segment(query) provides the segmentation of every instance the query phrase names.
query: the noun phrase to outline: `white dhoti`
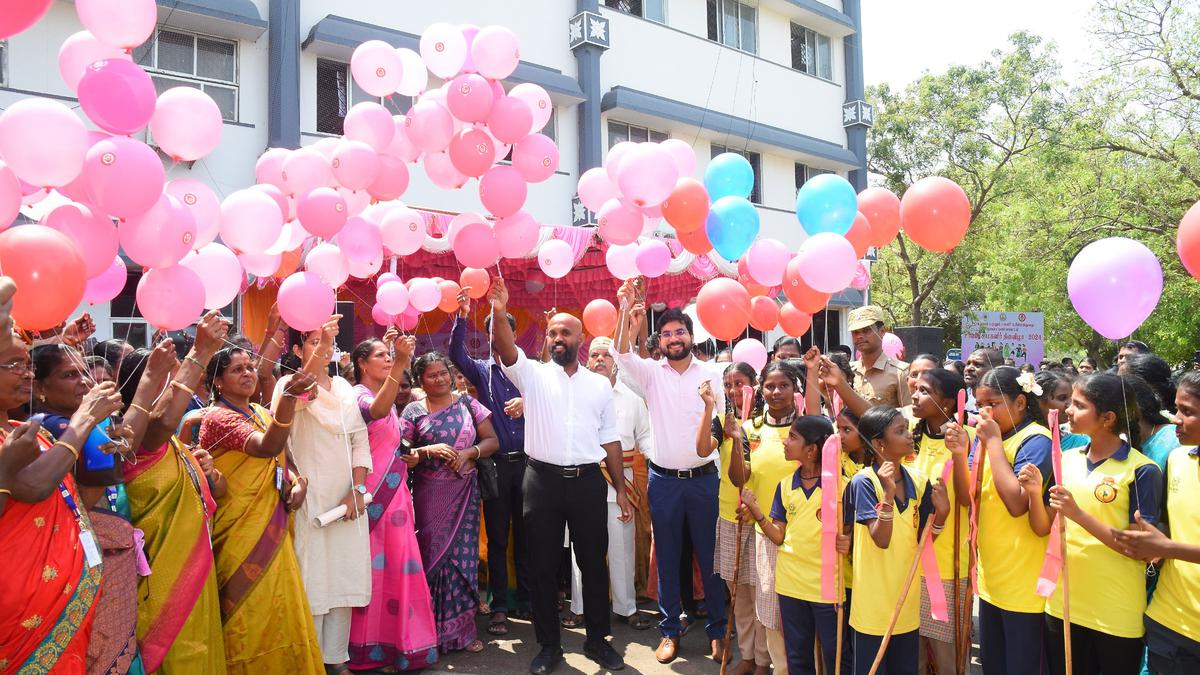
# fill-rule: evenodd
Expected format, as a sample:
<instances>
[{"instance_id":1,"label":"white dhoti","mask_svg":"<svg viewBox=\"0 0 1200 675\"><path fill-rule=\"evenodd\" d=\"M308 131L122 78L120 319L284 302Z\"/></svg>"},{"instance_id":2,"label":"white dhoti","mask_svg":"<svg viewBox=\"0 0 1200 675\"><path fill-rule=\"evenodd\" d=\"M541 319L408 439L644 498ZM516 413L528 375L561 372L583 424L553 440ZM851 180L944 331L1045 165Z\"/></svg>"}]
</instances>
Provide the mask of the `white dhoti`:
<instances>
[{"instance_id":1,"label":"white dhoti","mask_svg":"<svg viewBox=\"0 0 1200 675\"><path fill-rule=\"evenodd\" d=\"M608 504L608 563L610 578L610 589L613 612L620 616L629 617L636 613L635 576L635 540L636 526L632 519L626 523L620 522L620 508L615 501L615 494L610 487L610 500ZM577 615L582 614L583 610L581 573L572 550L571 612ZM625 472L627 478L632 479L632 469L626 467Z\"/></svg>"}]
</instances>

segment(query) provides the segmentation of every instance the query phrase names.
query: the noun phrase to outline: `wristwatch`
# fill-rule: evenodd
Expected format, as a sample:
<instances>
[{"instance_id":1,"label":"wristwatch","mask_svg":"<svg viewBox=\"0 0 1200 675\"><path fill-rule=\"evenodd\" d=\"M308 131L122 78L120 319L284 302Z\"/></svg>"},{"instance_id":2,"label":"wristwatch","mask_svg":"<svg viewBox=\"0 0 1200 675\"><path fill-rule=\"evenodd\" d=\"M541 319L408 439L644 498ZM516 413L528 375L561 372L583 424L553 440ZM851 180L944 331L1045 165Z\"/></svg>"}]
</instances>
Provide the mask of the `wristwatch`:
<instances>
[{"instance_id":1,"label":"wristwatch","mask_svg":"<svg viewBox=\"0 0 1200 675\"><path fill-rule=\"evenodd\" d=\"M360 494L366 496L367 492L366 486L361 484L354 486L354 490Z\"/></svg>"}]
</instances>

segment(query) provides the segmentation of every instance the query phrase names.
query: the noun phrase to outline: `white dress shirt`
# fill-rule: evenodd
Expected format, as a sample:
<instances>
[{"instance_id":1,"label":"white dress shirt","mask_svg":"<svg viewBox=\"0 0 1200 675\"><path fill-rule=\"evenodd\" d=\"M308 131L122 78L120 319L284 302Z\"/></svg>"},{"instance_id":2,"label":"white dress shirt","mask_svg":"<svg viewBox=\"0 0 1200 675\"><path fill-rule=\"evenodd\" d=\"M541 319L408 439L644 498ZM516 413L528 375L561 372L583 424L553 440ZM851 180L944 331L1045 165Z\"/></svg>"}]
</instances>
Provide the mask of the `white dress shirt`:
<instances>
[{"instance_id":1,"label":"white dress shirt","mask_svg":"<svg viewBox=\"0 0 1200 675\"><path fill-rule=\"evenodd\" d=\"M699 394L699 388L702 382L708 381L716 398L716 410L723 411L725 405L722 379L717 370L694 358L682 374L676 371L667 358L657 361L643 358L631 352L619 354L616 359L620 367L644 392L651 422L653 442L653 455L649 456L655 464L666 469L683 470L695 468L713 462L713 457L700 458L696 452L695 442L697 425L710 423L703 419L704 403Z\"/></svg>"},{"instance_id":2,"label":"white dress shirt","mask_svg":"<svg viewBox=\"0 0 1200 675\"><path fill-rule=\"evenodd\" d=\"M552 361L545 363L530 361L520 349L514 365L503 367L505 373L521 393L524 401L525 431L525 452L530 458L555 465L566 466L600 463L607 455L602 445L620 440L616 422L613 389L609 379L580 366L574 374L569 376L562 367Z\"/></svg>"},{"instance_id":3,"label":"white dress shirt","mask_svg":"<svg viewBox=\"0 0 1200 675\"><path fill-rule=\"evenodd\" d=\"M616 421L622 452L626 452L635 448L648 458L652 459L652 445L651 428L648 411L645 402L625 384L618 380L613 388L616 416ZM616 494L610 483L608 489L608 501L615 502ZM626 477L632 477L632 469L625 468Z\"/></svg>"}]
</instances>

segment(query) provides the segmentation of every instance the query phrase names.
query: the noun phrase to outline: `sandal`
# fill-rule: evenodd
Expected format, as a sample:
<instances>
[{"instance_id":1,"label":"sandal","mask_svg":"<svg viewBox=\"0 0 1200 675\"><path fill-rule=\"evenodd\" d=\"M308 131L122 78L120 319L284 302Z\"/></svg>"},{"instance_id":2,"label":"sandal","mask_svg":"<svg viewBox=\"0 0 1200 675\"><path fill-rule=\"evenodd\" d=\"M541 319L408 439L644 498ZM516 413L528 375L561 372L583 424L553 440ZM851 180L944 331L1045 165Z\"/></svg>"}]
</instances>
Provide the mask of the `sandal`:
<instances>
[{"instance_id":1,"label":"sandal","mask_svg":"<svg viewBox=\"0 0 1200 675\"><path fill-rule=\"evenodd\" d=\"M484 645L481 640L476 639L465 647L462 650L468 653L475 654L482 652L484 649Z\"/></svg>"},{"instance_id":2,"label":"sandal","mask_svg":"<svg viewBox=\"0 0 1200 675\"><path fill-rule=\"evenodd\" d=\"M632 628L636 630L645 630L651 627L655 622L651 618L640 612L636 612L628 617L620 617L620 620L626 623Z\"/></svg>"},{"instance_id":3,"label":"sandal","mask_svg":"<svg viewBox=\"0 0 1200 675\"><path fill-rule=\"evenodd\" d=\"M507 623L507 616L502 612L496 612L491 617L486 631L491 635L500 636L508 635L509 630Z\"/></svg>"},{"instance_id":4,"label":"sandal","mask_svg":"<svg viewBox=\"0 0 1200 675\"><path fill-rule=\"evenodd\" d=\"M492 611L489 603L481 599L480 598L478 606L478 615L488 616L492 614Z\"/></svg>"},{"instance_id":5,"label":"sandal","mask_svg":"<svg viewBox=\"0 0 1200 675\"><path fill-rule=\"evenodd\" d=\"M565 628L572 629L581 627L584 623L584 617L567 611L567 614L560 619L561 626Z\"/></svg>"}]
</instances>

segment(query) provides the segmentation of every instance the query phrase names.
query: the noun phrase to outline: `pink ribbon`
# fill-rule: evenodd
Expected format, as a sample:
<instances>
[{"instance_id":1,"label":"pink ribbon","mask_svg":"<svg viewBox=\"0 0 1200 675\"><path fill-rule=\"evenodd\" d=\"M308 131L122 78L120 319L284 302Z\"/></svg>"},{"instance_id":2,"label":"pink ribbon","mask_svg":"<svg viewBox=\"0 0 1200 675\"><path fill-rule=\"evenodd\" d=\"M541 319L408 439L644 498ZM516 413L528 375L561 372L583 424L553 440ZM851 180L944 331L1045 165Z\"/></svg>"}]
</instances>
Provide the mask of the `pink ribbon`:
<instances>
[{"instance_id":1,"label":"pink ribbon","mask_svg":"<svg viewBox=\"0 0 1200 675\"><path fill-rule=\"evenodd\" d=\"M965 410L967 397L967 393L965 389L960 389L957 395L957 422L960 427L964 424L966 412Z\"/></svg>"},{"instance_id":2,"label":"pink ribbon","mask_svg":"<svg viewBox=\"0 0 1200 675\"><path fill-rule=\"evenodd\" d=\"M806 400L804 394L799 392L794 394L794 401L797 416L802 416L806 414Z\"/></svg>"},{"instance_id":3,"label":"pink ribbon","mask_svg":"<svg viewBox=\"0 0 1200 675\"><path fill-rule=\"evenodd\" d=\"M754 391L752 387L748 385L744 385L742 388L742 402L741 417L742 421L746 421L749 417L753 403L754 395Z\"/></svg>"},{"instance_id":4,"label":"pink ribbon","mask_svg":"<svg viewBox=\"0 0 1200 675\"><path fill-rule=\"evenodd\" d=\"M932 536L923 545L920 556L923 574L930 603L930 614L934 620L944 622L948 621L948 612L944 589L941 582L940 573L934 548L934 540ZM943 483L947 483L952 477L952 470L953 460L951 459L945 462L941 476Z\"/></svg>"},{"instance_id":5,"label":"pink ribbon","mask_svg":"<svg viewBox=\"0 0 1200 675\"><path fill-rule=\"evenodd\" d=\"M141 529L135 528L133 532L134 547L136 552L136 571L139 576L144 577L151 575L151 569L144 551L145 542L144 541L144 533Z\"/></svg>"},{"instance_id":6,"label":"pink ribbon","mask_svg":"<svg viewBox=\"0 0 1200 675\"><path fill-rule=\"evenodd\" d=\"M835 392L832 393L830 402L834 420L839 416L842 409L842 401L839 395Z\"/></svg>"},{"instance_id":7,"label":"pink ribbon","mask_svg":"<svg viewBox=\"0 0 1200 675\"><path fill-rule=\"evenodd\" d=\"M822 450L821 485L822 491L821 522L821 586L822 600L826 602L838 602L836 571L836 539L838 531L836 508L836 502L839 486L841 450L839 436L833 433L825 440Z\"/></svg>"},{"instance_id":8,"label":"pink ribbon","mask_svg":"<svg viewBox=\"0 0 1200 675\"><path fill-rule=\"evenodd\" d=\"M1046 554L1037 580L1036 593L1040 596L1049 598L1054 592L1063 567L1064 562L1061 556L1061 542L1060 517L1057 513L1053 521L1047 544ZM1062 454L1058 410L1051 410L1048 414L1048 423L1050 427L1052 438L1052 454L1053 470L1056 484L1061 484L1062 476Z\"/></svg>"}]
</instances>

